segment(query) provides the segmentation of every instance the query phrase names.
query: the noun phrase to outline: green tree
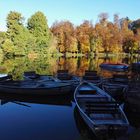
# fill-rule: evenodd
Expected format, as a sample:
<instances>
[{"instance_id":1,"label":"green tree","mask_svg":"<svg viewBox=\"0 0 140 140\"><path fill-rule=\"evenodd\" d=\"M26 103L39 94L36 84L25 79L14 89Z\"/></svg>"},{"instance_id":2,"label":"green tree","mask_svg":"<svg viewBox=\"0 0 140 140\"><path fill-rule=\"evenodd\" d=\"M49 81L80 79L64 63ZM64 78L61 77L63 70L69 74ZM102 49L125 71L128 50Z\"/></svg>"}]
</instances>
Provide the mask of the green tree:
<instances>
[{"instance_id":1,"label":"green tree","mask_svg":"<svg viewBox=\"0 0 140 140\"><path fill-rule=\"evenodd\" d=\"M15 45L14 47L13 43L10 39L6 39L2 45L1 46L2 49L5 55L13 55L15 50Z\"/></svg>"},{"instance_id":2,"label":"green tree","mask_svg":"<svg viewBox=\"0 0 140 140\"><path fill-rule=\"evenodd\" d=\"M3 44L6 38L6 33L4 32L0 32L0 47L2 43Z\"/></svg>"},{"instance_id":3,"label":"green tree","mask_svg":"<svg viewBox=\"0 0 140 140\"><path fill-rule=\"evenodd\" d=\"M8 15L7 18L7 29L8 27L7 34L8 38L12 41L15 47L15 55L24 55L26 50L27 53L30 49L30 48L34 48L35 46L35 40L32 34L30 34L30 33L26 27L24 27L23 23L23 19L24 19L21 15L20 13L11 11Z\"/></svg>"},{"instance_id":4,"label":"green tree","mask_svg":"<svg viewBox=\"0 0 140 140\"><path fill-rule=\"evenodd\" d=\"M30 32L36 39L37 46L42 47L48 47L51 39L51 35L52 36L48 26L47 24L47 20L43 13L39 11L37 12L28 19L27 27Z\"/></svg>"},{"instance_id":5,"label":"green tree","mask_svg":"<svg viewBox=\"0 0 140 140\"><path fill-rule=\"evenodd\" d=\"M23 18L20 13L14 11L10 11L10 12L7 17L7 29L8 27L7 32L8 38L12 39L10 40L14 42L15 41L15 37L20 34L21 31L23 27Z\"/></svg>"}]
</instances>

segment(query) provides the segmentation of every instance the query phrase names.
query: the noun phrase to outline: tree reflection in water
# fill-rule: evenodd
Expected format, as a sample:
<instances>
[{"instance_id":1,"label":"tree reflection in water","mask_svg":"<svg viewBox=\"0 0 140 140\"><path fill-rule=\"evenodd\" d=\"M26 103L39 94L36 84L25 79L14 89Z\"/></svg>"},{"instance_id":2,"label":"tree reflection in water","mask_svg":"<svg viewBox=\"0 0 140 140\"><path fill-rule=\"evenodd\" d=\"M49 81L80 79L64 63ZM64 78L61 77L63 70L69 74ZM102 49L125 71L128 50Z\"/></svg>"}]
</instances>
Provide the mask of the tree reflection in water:
<instances>
[{"instance_id":1,"label":"tree reflection in water","mask_svg":"<svg viewBox=\"0 0 140 140\"><path fill-rule=\"evenodd\" d=\"M11 74L14 78L15 79L20 79L24 78L22 76L25 70L26 71L36 71L36 73L41 74L52 75L56 74L57 70L60 69L68 69L70 73L75 75L82 76L84 75L85 70L96 70L98 73L99 74L104 77L111 77L115 72L108 71L102 70L100 69L99 65L104 62L114 62L114 63L127 61L126 63L130 64L131 63L135 61L135 59L129 58L124 58L119 55L121 57L116 57L116 56L108 58L100 57L98 56L93 58L79 57L75 58L71 58L59 57L61 58L53 57L41 57L32 59L27 57L18 57L10 59L3 59L3 61L1 61L0 68L0 73L6 73Z\"/></svg>"}]
</instances>

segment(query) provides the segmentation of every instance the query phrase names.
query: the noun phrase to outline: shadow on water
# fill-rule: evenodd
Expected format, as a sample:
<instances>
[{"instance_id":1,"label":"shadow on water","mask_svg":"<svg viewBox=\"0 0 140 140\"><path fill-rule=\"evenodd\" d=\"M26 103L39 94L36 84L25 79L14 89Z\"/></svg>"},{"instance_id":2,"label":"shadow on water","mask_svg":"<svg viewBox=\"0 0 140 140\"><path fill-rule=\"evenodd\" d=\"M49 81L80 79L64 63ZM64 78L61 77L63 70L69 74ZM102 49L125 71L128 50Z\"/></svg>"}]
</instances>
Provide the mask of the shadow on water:
<instances>
[{"instance_id":1,"label":"shadow on water","mask_svg":"<svg viewBox=\"0 0 140 140\"><path fill-rule=\"evenodd\" d=\"M73 134L76 136L71 136L73 139L71 140L99 140L94 134L89 128L81 117L79 112L73 101L73 96L63 96L55 98L54 97L42 96L20 96L15 95L11 96L4 94L5 95L0 94L1 104L3 106L8 104L7 108L14 105L27 107L27 111L29 107L32 107L32 104L50 105L54 106L55 105L60 107L59 109L61 110L61 107L65 107L66 106L70 107L70 108L62 111L61 113L65 114L66 115L68 112L68 114L72 111L73 116L74 120L69 116L71 115L66 116L62 116L58 112L54 115L58 114L64 119L62 119L59 118L59 116L53 116L53 119L54 117L58 123L60 119L63 123L63 120L66 124L65 125L65 129L61 128L60 131L64 131L62 132L65 133L65 131L69 131L69 128L67 127L66 126L71 126L71 129L74 131L68 132L71 134L63 134L66 135L69 137L69 135ZM127 135L126 135L122 137L106 138L99 139L102 140L139 140L140 138L140 116L130 110L126 104L124 104L124 110L127 116L131 126L130 127L128 131ZM27 114L35 121L37 121L36 118L38 116L33 116L33 115L36 111L40 117L40 119L44 119L50 119L52 122L51 118L45 118L42 116L40 116L38 111L41 109L43 112L43 110L49 112L47 111L52 111L52 112L56 110L55 107L53 108L50 107L50 109L44 106L46 108L39 108L39 110L37 110L33 107L31 111L31 114ZM53 124L52 128L51 128L44 124L41 123L44 121L38 120L39 121L38 124L40 125L43 125L44 130L48 130L48 131L53 128L54 130L56 126L56 124L55 123L46 121L48 122L47 123ZM57 140L63 137L61 136L60 135L58 139L56 136L52 137L52 140ZM27 122L27 115L26 113L19 119L24 118ZM16 127L20 124L18 120L15 120L16 124ZM65 119L70 117L71 122L67 121L65 122ZM47 132L43 132L43 135L49 135L49 133ZM9 124L8 123L4 124L7 125L6 130L9 126ZM11 118L10 119L5 116L7 119L3 119L9 121ZM33 136L32 132L29 132L31 133L27 135L29 135ZM6 114L10 111L5 108L2 109L9 111L7 113ZM28 126L31 127L34 131L34 127L32 126ZM21 128L22 127L26 125L21 124ZM42 126L38 127L42 129ZM75 139L77 136L78 138L79 139ZM13 105L9 103L11 103L14 103ZM11 111L13 111L12 114L14 113L14 110ZM65 124L60 124L63 126ZM42 132L38 132L41 134L42 134ZM78 133L74 132L77 131L78 131ZM17 135L16 133L14 137ZM13 116L12 121L14 118ZM21 109L24 110L24 109L25 108ZM31 121L31 119L28 120ZM3 123L2 127L4 125ZM16 128L14 129L17 130ZM74 108L73 106L74 104ZM76 126L76 130L75 128Z\"/></svg>"},{"instance_id":2,"label":"shadow on water","mask_svg":"<svg viewBox=\"0 0 140 140\"><path fill-rule=\"evenodd\" d=\"M1 104L0 108L0 131L1 139L4 140L10 140L8 139L16 140L20 139L21 140L32 140L30 139L37 140L72 140L73 136L75 138L72 134L75 134L76 129L74 127L72 102L71 101L71 96L63 96L59 97L49 96L22 96L14 95L8 96L10 95L4 94L5 95L0 94L0 100Z\"/></svg>"},{"instance_id":3,"label":"shadow on water","mask_svg":"<svg viewBox=\"0 0 140 140\"><path fill-rule=\"evenodd\" d=\"M41 104L55 105L64 106L72 106L72 105L71 101L73 97L69 94L70 95L62 95L61 97L61 94L58 98L58 96L48 96L42 95L44 96L37 95L31 96L33 95L21 95L13 94L12 96L9 94L0 94L1 105L3 105L9 102L15 103L21 105L23 105L28 107L30 107L26 105L26 103Z\"/></svg>"}]
</instances>

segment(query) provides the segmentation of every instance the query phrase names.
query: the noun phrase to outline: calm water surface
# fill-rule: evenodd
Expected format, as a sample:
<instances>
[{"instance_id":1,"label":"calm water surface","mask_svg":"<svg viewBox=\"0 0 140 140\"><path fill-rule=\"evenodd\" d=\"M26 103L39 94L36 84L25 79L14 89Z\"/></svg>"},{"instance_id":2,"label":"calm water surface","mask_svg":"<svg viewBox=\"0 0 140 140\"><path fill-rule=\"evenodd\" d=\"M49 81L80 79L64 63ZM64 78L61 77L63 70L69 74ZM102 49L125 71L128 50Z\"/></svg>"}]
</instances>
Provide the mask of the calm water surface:
<instances>
[{"instance_id":1,"label":"calm water surface","mask_svg":"<svg viewBox=\"0 0 140 140\"><path fill-rule=\"evenodd\" d=\"M70 103L67 105L57 105L29 103L22 102L22 104L17 101L10 101L0 106L0 135L1 140L32 140L78 140L80 136L77 129L73 113L75 107L74 103Z\"/></svg>"},{"instance_id":2,"label":"calm water surface","mask_svg":"<svg viewBox=\"0 0 140 140\"><path fill-rule=\"evenodd\" d=\"M44 74L55 75L58 69L68 69L70 73L76 75L81 76L84 74L85 70L97 70L100 75L105 77L109 77L115 72L102 71L99 66L99 65L104 62L119 63L117 62L123 63L130 64L133 62L135 62L139 60L136 58L126 57L122 57L122 55L118 55L113 57L107 58L102 57L88 58L83 57L75 58L62 58L64 57L58 58L42 57L34 59L30 59L26 57L15 58L11 59L3 59L0 63L0 74L7 73L12 75L14 79L21 79L24 72L25 71L35 71L39 74Z\"/></svg>"},{"instance_id":3,"label":"calm water surface","mask_svg":"<svg viewBox=\"0 0 140 140\"><path fill-rule=\"evenodd\" d=\"M2 98L1 100L0 113L0 136L1 140L35 140L98 140L86 125L80 116L78 111L73 100L74 99L63 99L63 97L58 99L54 98L53 101L51 98L51 103L47 97L46 96L43 100L39 99L39 98L34 101L33 101L29 99L22 99L14 98L11 100L6 98ZM128 135L126 135L122 137L117 138L118 140L122 140L122 139L126 140L135 138L140 136L140 129L136 128L136 124L137 126L139 122L140 124L140 119L135 122L132 121L131 126L130 126ZM133 118L129 118L130 122L135 116L132 116Z\"/></svg>"},{"instance_id":4,"label":"calm water surface","mask_svg":"<svg viewBox=\"0 0 140 140\"><path fill-rule=\"evenodd\" d=\"M34 100L33 98L27 99L23 98L5 97L2 96L0 102L1 100L0 111L0 139L3 140L96 140L95 136L91 132L81 118L75 106L73 99L69 96L65 98L63 97L59 98L52 98L44 97L43 100L38 98ZM87 69L92 70L97 70L99 74L105 77L110 77L114 72L100 70L99 65L103 62L124 62L129 64L136 61L135 59L114 57L112 58L96 58L92 59L82 58L70 58L66 59L62 58L57 59L55 58L49 58L31 59L23 58L5 59L1 62L0 71L1 74L5 73L12 74L15 79L21 79L24 71L28 71L33 70L40 74L49 74L54 75L58 69L69 69L70 73L80 76L82 76ZM128 135L116 139L120 140L140 140L140 116L126 110L126 113L131 124L129 130Z\"/></svg>"}]
</instances>

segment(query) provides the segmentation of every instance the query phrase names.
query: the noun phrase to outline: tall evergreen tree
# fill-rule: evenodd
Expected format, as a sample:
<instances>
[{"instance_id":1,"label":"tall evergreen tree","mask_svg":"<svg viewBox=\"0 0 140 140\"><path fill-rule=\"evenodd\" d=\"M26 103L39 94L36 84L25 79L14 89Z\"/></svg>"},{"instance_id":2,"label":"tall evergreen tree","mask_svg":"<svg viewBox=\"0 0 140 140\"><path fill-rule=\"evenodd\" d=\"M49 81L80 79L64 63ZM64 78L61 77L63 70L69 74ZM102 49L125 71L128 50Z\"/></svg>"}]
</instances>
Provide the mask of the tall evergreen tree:
<instances>
[{"instance_id":1,"label":"tall evergreen tree","mask_svg":"<svg viewBox=\"0 0 140 140\"><path fill-rule=\"evenodd\" d=\"M21 31L23 27L23 18L20 13L14 11L10 11L10 12L7 17L7 28L8 28L7 32L8 38L9 38L14 42L15 41L15 37L20 34Z\"/></svg>"},{"instance_id":2,"label":"tall evergreen tree","mask_svg":"<svg viewBox=\"0 0 140 140\"><path fill-rule=\"evenodd\" d=\"M32 47L32 45L33 47L35 43L32 42L36 42L35 41L33 37L30 33L26 27L24 27L23 23L23 19L24 19L21 14L17 12L12 11L8 14L7 19L7 29L8 27L7 34L8 38L13 42L14 46L16 46L16 51L21 53L21 51L24 55L25 52L24 51ZM32 44L30 43L31 41L32 43Z\"/></svg>"},{"instance_id":3,"label":"tall evergreen tree","mask_svg":"<svg viewBox=\"0 0 140 140\"><path fill-rule=\"evenodd\" d=\"M47 20L43 13L39 11L37 12L28 19L28 23L26 24L28 24L27 28L29 29L30 33L32 33L35 38L36 38L36 42L39 47L45 47L49 46L49 45L51 38L51 33L47 24Z\"/></svg>"}]
</instances>

